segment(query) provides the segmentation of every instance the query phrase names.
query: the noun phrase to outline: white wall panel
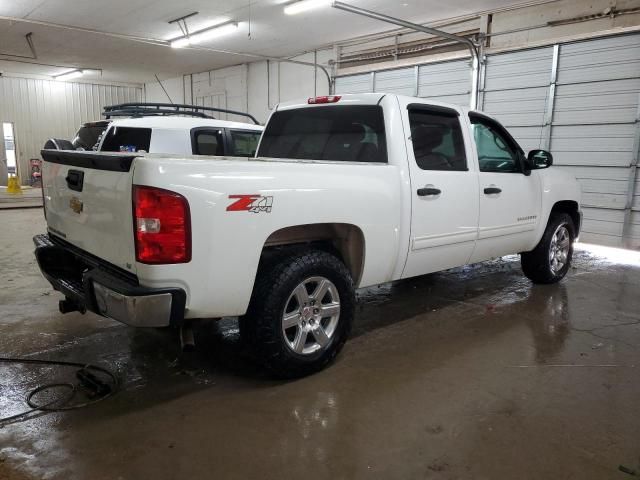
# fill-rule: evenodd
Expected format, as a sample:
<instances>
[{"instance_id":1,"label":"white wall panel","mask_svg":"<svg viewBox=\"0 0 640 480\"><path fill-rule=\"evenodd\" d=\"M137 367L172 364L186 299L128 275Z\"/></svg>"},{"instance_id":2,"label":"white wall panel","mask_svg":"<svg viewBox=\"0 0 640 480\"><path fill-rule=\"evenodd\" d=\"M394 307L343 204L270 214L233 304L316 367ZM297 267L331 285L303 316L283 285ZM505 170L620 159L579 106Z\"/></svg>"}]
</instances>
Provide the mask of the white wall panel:
<instances>
[{"instance_id":1,"label":"white wall panel","mask_svg":"<svg viewBox=\"0 0 640 480\"><path fill-rule=\"evenodd\" d=\"M415 68L404 68L402 69L390 70L377 72L375 78L375 91L396 94L411 96L415 96L416 85L415 78Z\"/></svg>"},{"instance_id":2,"label":"white wall panel","mask_svg":"<svg viewBox=\"0 0 640 480\"><path fill-rule=\"evenodd\" d=\"M640 70L638 70L638 78L621 80L603 81L558 85L557 90L557 95L554 112L554 125L621 123L634 123L637 113L638 97L640 93Z\"/></svg>"},{"instance_id":3,"label":"white wall panel","mask_svg":"<svg viewBox=\"0 0 640 480\"><path fill-rule=\"evenodd\" d=\"M494 116L507 127L522 126L537 126L543 124L545 116L548 87L532 87L534 88L521 89L486 91L484 98L484 106L483 110L490 115Z\"/></svg>"},{"instance_id":4,"label":"white wall panel","mask_svg":"<svg viewBox=\"0 0 640 480\"><path fill-rule=\"evenodd\" d=\"M540 48L501 54L492 55L488 57L486 62L485 91L529 88L539 86L547 86L550 81L553 52L553 47Z\"/></svg>"},{"instance_id":5,"label":"white wall panel","mask_svg":"<svg viewBox=\"0 0 640 480\"><path fill-rule=\"evenodd\" d=\"M558 83L561 84L600 81L629 78L637 78L640 73L640 35L626 35L622 36L572 43L562 46L559 67Z\"/></svg>"},{"instance_id":6,"label":"white wall panel","mask_svg":"<svg viewBox=\"0 0 640 480\"><path fill-rule=\"evenodd\" d=\"M28 183L29 159L40 158L40 151L49 138L71 139L82 123L101 119L103 107L108 105L142 100L142 89L134 87L98 85L3 76L0 80L0 122L13 122L18 154L18 166L23 184Z\"/></svg>"},{"instance_id":7,"label":"white wall panel","mask_svg":"<svg viewBox=\"0 0 640 480\"><path fill-rule=\"evenodd\" d=\"M446 102L455 103L467 107L469 106L469 98L471 83L471 72L469 60L457 60L446 62L422 65L419 70L419 81L418 96Z\"/></svg>"},{"instance_id":8,"label":"white wall panel","mask_svg":"<svg viewBox=\"0 0 640 480\"><path fill-rule=\"evenodd\" d=\"M335 83L335 92L338 94L348 94L367 93L372 92L371 73L362 74L340 77L336 78Z\"/></svg>"}]
</instances>

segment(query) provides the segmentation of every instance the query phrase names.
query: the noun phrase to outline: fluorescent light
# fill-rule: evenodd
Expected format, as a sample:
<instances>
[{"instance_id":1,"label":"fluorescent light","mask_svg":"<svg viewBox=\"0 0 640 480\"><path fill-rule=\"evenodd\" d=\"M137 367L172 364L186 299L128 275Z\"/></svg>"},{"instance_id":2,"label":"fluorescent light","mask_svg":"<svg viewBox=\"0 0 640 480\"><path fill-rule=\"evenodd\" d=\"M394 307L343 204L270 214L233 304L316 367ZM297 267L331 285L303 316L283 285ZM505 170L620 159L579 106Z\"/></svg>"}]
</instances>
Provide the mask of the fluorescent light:
<instances>
[{"instance_id":1,"label":"fluorescent light","mask_svg":"<svg viewBox=\"0 0 640 480\"><path fill-rule=\"evenodd\" d=\"M186 46L200 43L235 32L239 27L238 23L233 22L217 26L215 26L201 30L187 36L178 38L170 41L171 48L181 48Z\"/></svg>"},{"instance_id":2,"label":"fluorescent light","mask_svg":"<svg viewBox=\"0 0 640 480\"><path fill-rule=\"evenodd\" d=\"M293 15L314 9L332 5L332 0L301 0L284 7L284 13L288 15Z\"/></svg>"},{"instance_id":3,"label":"fluorescent light","mask_svg":"<svg viewBox=\"0 0 640 480\"><path fill-rule=\"evenodd\" d=\"M58 75L54 76L55 79L58 80L62 81L80 77L84 75L84 71L80 70L74 70Z\"/></svg>"}]
</instances>

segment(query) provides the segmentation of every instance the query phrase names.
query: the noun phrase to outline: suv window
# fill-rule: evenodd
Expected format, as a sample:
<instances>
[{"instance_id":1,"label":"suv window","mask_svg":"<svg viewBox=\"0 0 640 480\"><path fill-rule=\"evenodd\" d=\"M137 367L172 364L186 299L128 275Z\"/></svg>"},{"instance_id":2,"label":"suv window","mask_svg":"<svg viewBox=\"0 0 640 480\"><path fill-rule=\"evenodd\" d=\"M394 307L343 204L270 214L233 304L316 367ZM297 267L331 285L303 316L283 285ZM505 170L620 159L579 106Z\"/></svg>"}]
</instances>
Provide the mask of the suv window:
<instances>
[{"instance_id":1,"label":"suv window","mask_svg":"<svg viewBox=\"0 0 640 480\"><path fill-rule=\"evenodd\" d=\"M387 162L387 152L382 107L375 105L344 106L332 105L280 111L274 113L268 123L261 142L258 156L262 157L360 162Z\"/></svg>"},{"instance_id":2,"label":"suv window","mask_svg":"<svg viewBox=\"0 0 640 480\"><path fill-rule=\"evenodd\" d=\"M251 157L255 156L256 151L262 132L258 131L246 131L230 130L230 155Z\"/></svg>"},{"instance_id":3,"label":"suv window","mask_svg":"<svg viewBox=\"0 0 640 480\"><path fill-rule=\"evenodd\" d=\"M419 168L426 170L467 171L465 148L461 127L457 114L437 111L430 111L426 109L409 109L409 120L411 131L411 136L415 160Z\"/></svg>"},{"instance_id":4,"label":"suv window","mask_svg":"<svg viewBox=\"0 0 640 480\"><path fill-rule=\"evenodd\" d=\"M219 130L196 130L193 135L193 141L192 145L194 154L199 155L220 156L224 155L223 133Z\"/></svg>"},{"instance_id":5,"label":"suv window","mask_svg":"<svg viewBox=\"0 0 640 480\"><path fill-rule=\"evenodd\" d=\"M99 142L101 136L107 128L108 124L101 125L83 125L76 134L71 143L75 149L90 150L97 149L97 145Z\"/></svg>"},{"instance_id":6,"label":"suv window","mask_svg":"<svg viewBox=\"0 0 640 480\"><path fill-rule=\"evenodd\" d=\"M148 153L149 149L152 129L146 128L137 128L112 126L107 132L101 147L101 151L114 152L133 152L144 151Z\"/></svg>"},{"instance_id":7,"label":"suv window","mask_svg":"<svg viewBox=\"0 0 640 480\"><path fill-rule=\"evenodd\" d=\"M521 172L520 158L524 155L520 148L515 143L498 125L491 121L478 116L470 116L472 132L475 140L479 163L480 172L499 172L508 173Z\"/></svg>"}]
</instances>

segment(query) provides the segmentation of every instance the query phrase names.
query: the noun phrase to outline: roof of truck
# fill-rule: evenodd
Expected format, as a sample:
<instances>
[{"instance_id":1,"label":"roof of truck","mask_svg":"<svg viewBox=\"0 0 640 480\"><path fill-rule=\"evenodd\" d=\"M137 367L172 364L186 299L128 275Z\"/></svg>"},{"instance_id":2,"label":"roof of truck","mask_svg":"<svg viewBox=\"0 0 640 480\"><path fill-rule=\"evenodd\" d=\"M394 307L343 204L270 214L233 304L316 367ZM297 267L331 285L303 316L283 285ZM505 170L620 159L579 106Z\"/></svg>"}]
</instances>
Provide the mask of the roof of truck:
<instances>
[{"instance_id":1,"label":"roof of truck","mask_svg":"<svg viewBox=\"0 0 640 480\"><path fill-rule=\"evenodd\" d=\"M182 129L180 130L202 127L227 128L231 128L247 130L262 131L265 127L250 123L236 122L217 119L211 119L192 117L162 116L146 116L148 117L130 118L120 118L106 121L111 125L139 128L166 129Z\"/></svg>"},{"instance_id":2,"label":"roof of truck","mask_svg":"<svg viewBox=\"0 0 640 480\"><path fill-rule=\"evenodd\" d=\"M308 107L325 107L333 105L343 105L347 104L356 105L377 105L384 97L391 96L399 99L408 100L414 100L419 103L452 108L468 112L468 108L455 104L442 102L425 98L416 97L381 92L381 93L340 94L332 95L328 97L336 96L341 98L335 102L314 104L310 104L309 99L302 99L280 103L277 107L277 110L285 110Z\"/></svg>"}]
</instances>

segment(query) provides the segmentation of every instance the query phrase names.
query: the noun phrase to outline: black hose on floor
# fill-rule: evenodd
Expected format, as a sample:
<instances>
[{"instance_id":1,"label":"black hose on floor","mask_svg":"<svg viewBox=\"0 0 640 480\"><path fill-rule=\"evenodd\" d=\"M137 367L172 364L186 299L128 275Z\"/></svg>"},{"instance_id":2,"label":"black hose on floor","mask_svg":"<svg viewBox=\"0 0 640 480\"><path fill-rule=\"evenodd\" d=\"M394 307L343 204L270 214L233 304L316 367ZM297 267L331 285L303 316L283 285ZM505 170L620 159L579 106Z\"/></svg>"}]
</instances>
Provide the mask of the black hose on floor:
<instances>
[{"instance_id":1,"label":"black hose on floor","mask_svg":"<svg viewBox=\"0 0 640 480\"><path fill-rule=\"evenodd\" d=\"M119 385L118 377L106 368L94 365L75 362L24 358L0 357L0 363L15 364L30 364L50 366L77 367L76 376L80 382L76 383L51 383L40 385L28 393L25 400L30 409L17 414L0 419L0 427L7 424L30 419L34 412L55 412L72 410L86 407L92 405L112 396L117 392ZM37 404L33 398L39 393L46 391L63 388L69 390L65 395L43 404ZM92 396L91 400L85 402L72 404L70 403L81 385ZM101 374L110 379L108 383L103 382L95 373Z\"/></svg>"}]
</instances>

